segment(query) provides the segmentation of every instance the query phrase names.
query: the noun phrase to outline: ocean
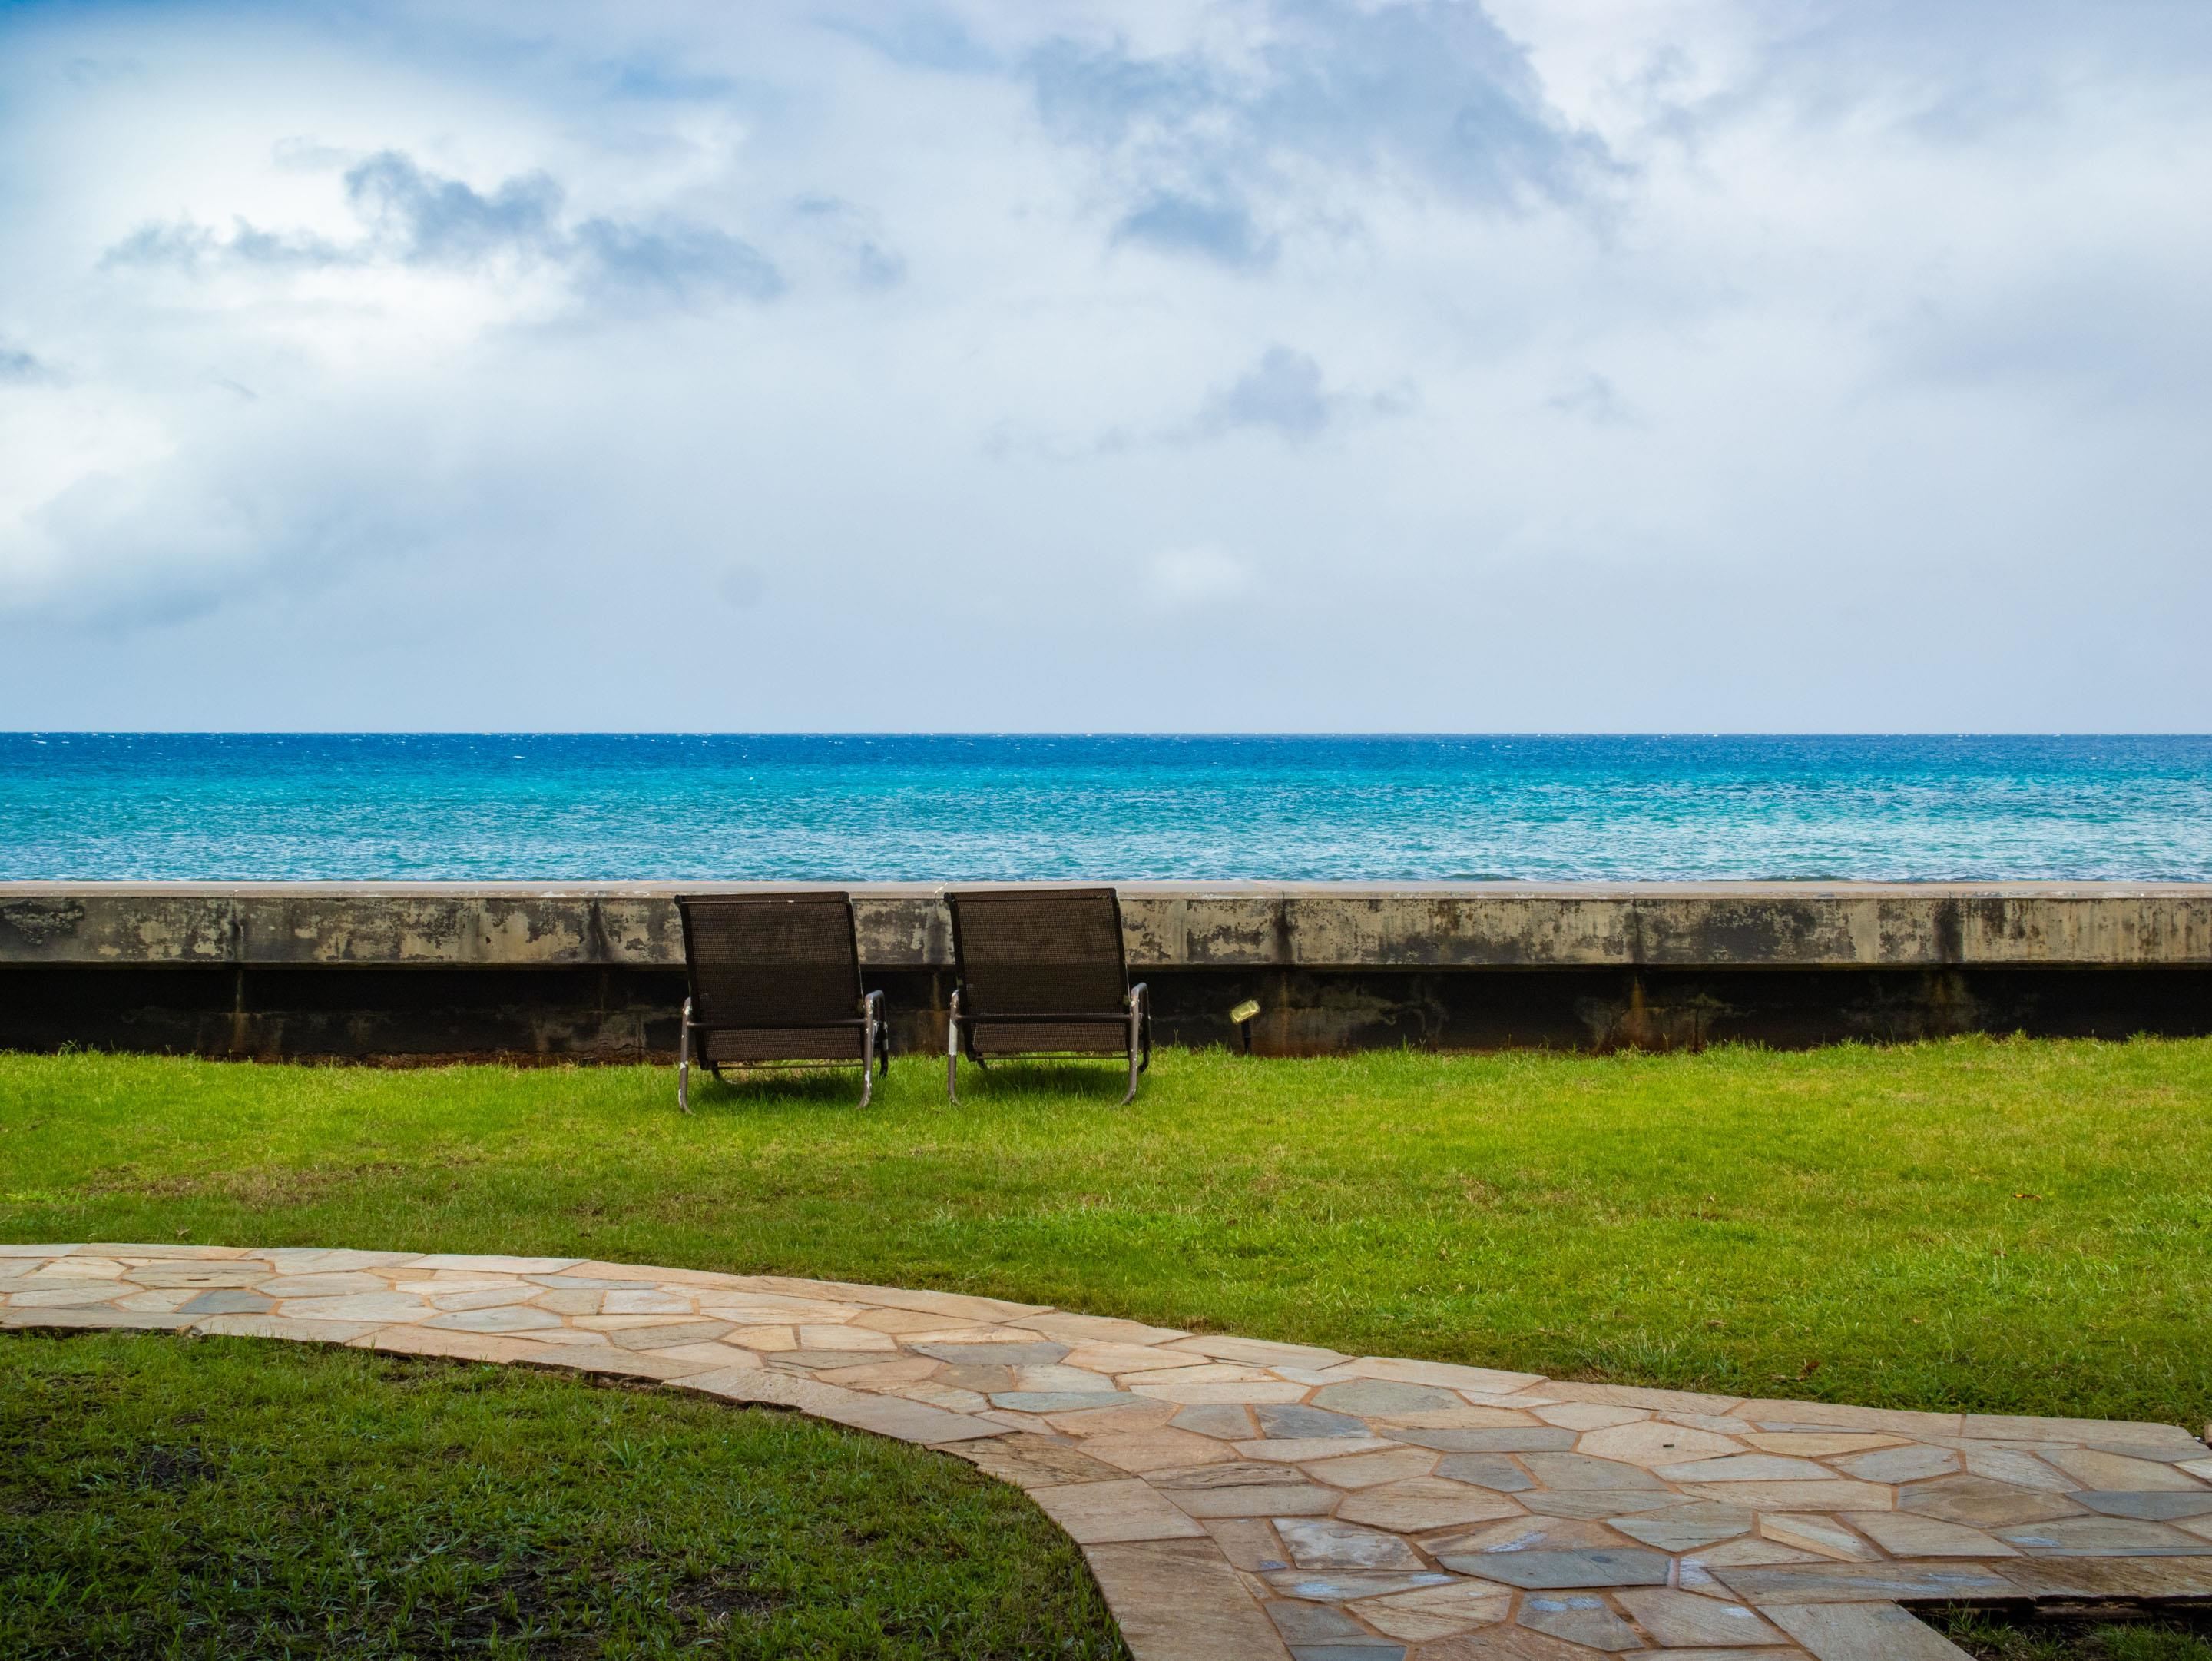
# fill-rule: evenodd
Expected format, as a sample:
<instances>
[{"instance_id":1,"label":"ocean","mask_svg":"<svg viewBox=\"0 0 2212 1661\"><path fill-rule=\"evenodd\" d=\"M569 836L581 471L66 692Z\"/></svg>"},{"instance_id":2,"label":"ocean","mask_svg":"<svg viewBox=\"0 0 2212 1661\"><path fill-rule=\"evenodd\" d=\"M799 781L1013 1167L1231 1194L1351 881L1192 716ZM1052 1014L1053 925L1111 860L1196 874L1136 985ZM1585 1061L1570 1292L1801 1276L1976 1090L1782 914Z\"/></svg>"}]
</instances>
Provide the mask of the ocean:
<instances>
[{"instance_id":1,"label":"ocean","mask_svg":"<svg viewBox=\"0 0 2212 1661\"><path fill-rule=\"evenodd\" d=\"M2212 737L512 735L506 734L0 734L0 879L788 879L796 881L1218 879L1364 880L1968 879L2212 880Z\"/></svg>"}]
</instances>

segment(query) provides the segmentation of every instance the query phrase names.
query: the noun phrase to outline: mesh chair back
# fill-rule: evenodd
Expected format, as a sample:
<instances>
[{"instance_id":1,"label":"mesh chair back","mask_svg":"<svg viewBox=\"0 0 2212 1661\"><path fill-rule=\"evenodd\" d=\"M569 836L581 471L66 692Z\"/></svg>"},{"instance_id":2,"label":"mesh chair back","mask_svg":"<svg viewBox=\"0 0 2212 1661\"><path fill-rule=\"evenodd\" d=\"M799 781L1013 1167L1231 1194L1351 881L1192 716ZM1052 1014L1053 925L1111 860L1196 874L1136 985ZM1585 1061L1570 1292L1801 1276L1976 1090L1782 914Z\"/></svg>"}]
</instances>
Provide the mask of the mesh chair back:
<instances>
[{"instance_id":1,"label":"mesh chair back","mask_svg":"<svg viewBox=\"0 0 2212 1661\"><path fill-rule=\"evenodd\" d=\"M695 1022L703 1026L795 1027L856 1021L861 992L855 925L849 896L843 891L811 891L679 897Z\"/></svg>"},{"instance_id":2,"label":"mesh chair back","mask_svg":"<svg viewBox=\"0 0 2212 1661\"><path fill-rule=\"evenodd\" d=\"M958 969L968 1017L1112 1012L1123 1008L1128 992L1120 913L1115 889L957 891L948 894Z\"/></svg>"}]
</instances>

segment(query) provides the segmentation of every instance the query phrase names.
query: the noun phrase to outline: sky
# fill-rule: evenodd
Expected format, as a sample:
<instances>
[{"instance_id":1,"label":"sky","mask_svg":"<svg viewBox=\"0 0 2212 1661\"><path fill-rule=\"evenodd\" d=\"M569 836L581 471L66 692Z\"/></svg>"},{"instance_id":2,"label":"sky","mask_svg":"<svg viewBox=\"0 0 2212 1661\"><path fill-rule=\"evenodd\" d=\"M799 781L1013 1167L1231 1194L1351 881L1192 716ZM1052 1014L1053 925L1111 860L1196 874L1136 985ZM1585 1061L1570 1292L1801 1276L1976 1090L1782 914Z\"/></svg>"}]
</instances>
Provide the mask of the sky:
<instances>
[{"instance_id":1,"label":"sky","mask_svg":"<svg viewBox=\"0 0 2212 1661\"><path fill-rule=\"evenodd\" d=\"M0 728L786 731L2197 731L2212 719L2212 5L2185 0L1116 0L69 4L0 3Z\"/></svg>"}]
</instances>

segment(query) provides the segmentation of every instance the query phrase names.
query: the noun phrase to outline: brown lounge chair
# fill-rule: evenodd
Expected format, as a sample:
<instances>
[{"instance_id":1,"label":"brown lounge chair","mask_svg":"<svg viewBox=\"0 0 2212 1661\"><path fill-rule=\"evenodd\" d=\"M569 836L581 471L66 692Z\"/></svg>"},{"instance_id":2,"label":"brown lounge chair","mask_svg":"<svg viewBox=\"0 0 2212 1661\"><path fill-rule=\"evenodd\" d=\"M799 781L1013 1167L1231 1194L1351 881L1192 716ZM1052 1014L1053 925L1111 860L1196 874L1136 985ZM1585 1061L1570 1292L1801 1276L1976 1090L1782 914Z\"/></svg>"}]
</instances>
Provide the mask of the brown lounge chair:
<instances>
[{"instance_id":1,"label":"brown lounge chair","mask_svg":"<svg viewBox=\"0 0 2212 1661\"><path fill-rule=\"evenodd\" d=\"M1147 987L1128 983L1117 895L1113 888L955 891L948 893L958 980L948 1009L947 1095L957 1103L957 1069L962 1052L981 1067L988 1057L1127 1056L1128 1083L1123 1105L1136 1095L1139 1073L1150 1066L1151 1035Z\"/></svg>"},{"instance_id":2,"label":"brown lounge chair","mask_svg":"<svg viewBox=\"0 0 2212 1661\"><path fill-rule=\"evenodd\" d=\"M819 891L679 897L689 987L679 1037L678 1106L689 1112L688 1083L696 1033L699 1058L720 1080L723 1066L860 1064L863 1076L860 1106L868 1104L878 1061L887 1072L889 1045L882 993L862 991L854 912L847 892Z\"/></svg>"}]
</instances>

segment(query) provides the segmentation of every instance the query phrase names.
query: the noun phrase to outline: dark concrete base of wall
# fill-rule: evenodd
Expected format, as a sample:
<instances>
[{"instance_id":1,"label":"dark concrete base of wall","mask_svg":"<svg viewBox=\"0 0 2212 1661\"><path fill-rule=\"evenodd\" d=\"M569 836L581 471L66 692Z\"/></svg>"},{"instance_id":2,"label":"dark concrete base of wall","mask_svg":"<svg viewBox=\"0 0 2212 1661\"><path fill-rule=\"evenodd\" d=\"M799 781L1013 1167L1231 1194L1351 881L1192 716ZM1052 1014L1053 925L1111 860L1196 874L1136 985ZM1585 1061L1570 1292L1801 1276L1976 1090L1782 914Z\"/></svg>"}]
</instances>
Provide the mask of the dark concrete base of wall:
<instances>
[{"instance_id":1,"label":"dark concrete base of wall","mask_svg":"<svg viewBox=\"0 0 2212 1661\"><path fill-rule=\"evenodd\" d=\"M1795 1049L1846 1040L1892 1042L1975 1031L2101 1037L2212 1034L2212 968L1703 970L1595 969L1392 970L1158 970L1150 972L1158 1039L1169 1044L1242 1043L1226 1012L1248 997L1263 1007L1249 1033L1255 1053L1288 1055L1401 1046L1430 1050L1686 1048L1734 1041ZM613 1061L672 1056L684 977L672 970L179 967L0 966L0 1049L52 1052L64 1047L271 1059L331 1058L392 1062L501 1057ZM869 977L891 1003L901 1054L941 1051L949 974L917 970Z\"/></svg>"}]
</instances>

